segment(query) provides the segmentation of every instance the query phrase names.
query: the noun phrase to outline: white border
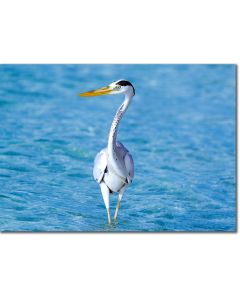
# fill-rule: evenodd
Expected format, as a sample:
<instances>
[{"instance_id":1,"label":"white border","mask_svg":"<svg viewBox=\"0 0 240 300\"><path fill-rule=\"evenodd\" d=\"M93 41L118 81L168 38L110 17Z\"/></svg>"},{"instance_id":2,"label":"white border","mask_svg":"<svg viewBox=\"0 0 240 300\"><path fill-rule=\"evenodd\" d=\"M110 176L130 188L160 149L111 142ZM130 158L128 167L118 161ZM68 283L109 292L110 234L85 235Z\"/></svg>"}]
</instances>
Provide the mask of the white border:
<instances>
[{"instance_id":1,"label":"white border","mask_svg":"<svg viewBox=\"0 0 240 300\"><path fill-rule=\"evenodd\" d=\"M240 243L239 234L0 234L0 298L4 300L73 299L182 299L186 300L219 299L240 299L239 279L240 261ZM240 50L239 33L240 23L238 1L230 0L226 1L152 0L146 1L78 1L50 1L10 0L0 4L0 63L168 63L240 63Z\"/></svg>"}]
</instances>

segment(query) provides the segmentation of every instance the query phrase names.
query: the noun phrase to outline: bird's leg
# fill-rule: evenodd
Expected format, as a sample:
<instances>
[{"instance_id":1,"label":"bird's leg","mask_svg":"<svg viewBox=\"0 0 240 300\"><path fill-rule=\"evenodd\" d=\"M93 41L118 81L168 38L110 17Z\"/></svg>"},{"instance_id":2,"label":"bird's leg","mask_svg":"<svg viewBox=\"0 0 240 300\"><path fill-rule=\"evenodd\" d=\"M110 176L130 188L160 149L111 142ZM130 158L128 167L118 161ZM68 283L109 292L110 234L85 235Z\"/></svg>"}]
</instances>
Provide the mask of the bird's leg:
<instances>
[{"instance_id":1,"label":"bird's leg","mask_svg":"<svg viewBox=\"0 0 240 300\"><path fill-rule=\"evenodd\" d=\"M119 192L119 194L116 208L114 218L115 222L116 221L118 213L120 207L120 203L122 199L124 192L126 188L127 187L123 187Z\"/></svg>"},{"instance_id":2,"label":"bird's leg","mask_svg":"<svg viewBox=\"0 0 240 300\"><path fill-rule=\"evenodd\" d=\"M110 210L109 203L109 195L110 193L108 188L104 182L101 182L100 185L101 190L103 199L104 201L108 216L108 223L111 224Z\"/></svg>"},{"instance_id":3,"label":"bird's leg","mask_svg":"<svg viewBox=\"0 0 240 300\"><path fill-rule=\"evenodd\" d=\"M107 208L108 219L108 223L111 224L111 219L110 212L110 208Z\"/></svg>"}]
</instances>

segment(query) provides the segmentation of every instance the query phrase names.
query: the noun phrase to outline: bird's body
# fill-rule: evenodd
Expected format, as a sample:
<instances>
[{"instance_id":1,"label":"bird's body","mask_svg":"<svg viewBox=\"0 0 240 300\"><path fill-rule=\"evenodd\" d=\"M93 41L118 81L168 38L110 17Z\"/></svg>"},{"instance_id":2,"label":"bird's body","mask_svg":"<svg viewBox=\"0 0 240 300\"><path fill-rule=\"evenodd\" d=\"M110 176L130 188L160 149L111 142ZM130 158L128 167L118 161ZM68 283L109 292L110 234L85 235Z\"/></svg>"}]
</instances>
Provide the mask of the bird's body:
<instances>
[{"instance_id":1,"label":"bird's body","mask_svg":"<svg viewBox=\"0 0 240 300\"><path fill-rule=\"evenodd\" d=\"M109 134L107 147L101 150L96 156L94 161L93 176L100 186L104 202L107 210L109 224L111 221L109 203L109 193L119 193L118 201L114 219L116 220L121 200L127 186L132 182L134 175L134 165L132 157L128 150L124 146L121 142L116 141L118 126L124 113L127 109L135 93L134 89L130 82L124 80L120 80L113 83L105 88L81 94L83 96L93 96L105 94L111 94L122 93L126 95L124 101L117 111L112 123Z\"/></svg>"}]
</instances>

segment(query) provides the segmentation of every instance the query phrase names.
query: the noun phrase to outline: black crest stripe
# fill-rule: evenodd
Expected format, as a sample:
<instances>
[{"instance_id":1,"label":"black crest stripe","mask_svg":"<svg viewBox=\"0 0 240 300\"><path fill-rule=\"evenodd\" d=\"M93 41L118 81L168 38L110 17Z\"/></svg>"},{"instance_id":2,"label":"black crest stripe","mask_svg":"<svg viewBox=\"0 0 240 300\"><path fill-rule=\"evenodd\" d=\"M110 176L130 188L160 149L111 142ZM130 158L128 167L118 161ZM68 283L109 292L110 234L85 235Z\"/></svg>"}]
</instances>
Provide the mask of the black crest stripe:
<instances>
[{"instance_id":1,"label":"black crest stripe","mask_svg":"<svg viewBox=\"0 0 240 300\"><path fill-rule=\"evenodd\" d=\"M133 89L135 95L135 90L133 86L130 82L125 80L122 80L116 83L121 86L131 86Z\"/></svg>"}]
</instances>

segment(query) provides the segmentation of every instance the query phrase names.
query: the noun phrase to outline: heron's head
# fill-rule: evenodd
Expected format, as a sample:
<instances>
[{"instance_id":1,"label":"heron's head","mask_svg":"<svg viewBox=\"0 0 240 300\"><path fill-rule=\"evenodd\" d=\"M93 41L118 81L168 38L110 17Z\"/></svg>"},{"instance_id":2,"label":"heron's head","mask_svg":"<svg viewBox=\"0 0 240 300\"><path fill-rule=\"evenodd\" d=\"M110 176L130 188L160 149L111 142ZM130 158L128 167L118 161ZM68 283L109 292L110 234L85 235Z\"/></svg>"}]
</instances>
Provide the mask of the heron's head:
<instances>
[{"instance_id":1,"label":"heron's head","mask_svg":"<svg viewBox=\"0 0 240 300\"><path fill-rule=\"evenodd\" d=\"M85 97L97 96L101 95L114 94L127 94L131 96L134 96L135 94L135 90L133 86L129 81L123 80L119 80L112 83L105 87L99 89L93 90L83 93L79 94L80 96Z\"/></svg>"}]
</instances>

